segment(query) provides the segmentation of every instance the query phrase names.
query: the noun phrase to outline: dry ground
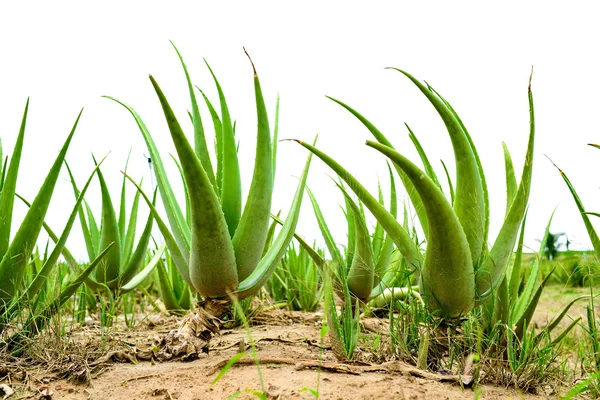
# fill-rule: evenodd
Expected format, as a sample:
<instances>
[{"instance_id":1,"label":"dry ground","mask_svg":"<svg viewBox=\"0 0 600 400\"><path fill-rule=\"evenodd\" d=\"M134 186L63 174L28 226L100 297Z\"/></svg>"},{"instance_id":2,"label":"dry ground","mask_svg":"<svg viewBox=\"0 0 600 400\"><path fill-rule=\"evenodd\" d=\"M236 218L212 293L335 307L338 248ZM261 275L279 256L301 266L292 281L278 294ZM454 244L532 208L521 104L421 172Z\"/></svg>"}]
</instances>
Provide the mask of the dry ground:
<instances>
[{"instance_id":1,"label":"dry ground","mask_svg":"<svg viewBox=\"0 0 600 400\"><path fill-rule=\"evenodd\" d=\"M73 331L74 340L60 351L55 344L38 339L33 344L38 359L46 360L43 366L32 367L24 360L9 360L0 365L0 384L6 384L16 392L8 399L177 399L182 400L225 399L244 391L238 398L256 398L249 391L261 391L261 379L270 399L310 399L315 397L310 393L318 388L321 399L431 399L443 400L480 398L485 399L538 399L559 397L551 392L538 395L518 393L508 387L480 386L477 393L471 388L461 388L456 376L421 371L401 361L378 363L376 354L363 353L361 358L373 362L350 365L337 363L326 339L323 343L319 337L321 313L292 313L281 310L275 310L255 316L251 332L258 352L259 366L248 356L233 367L215 384L211 384L224 364L241 350L249 350L248 337L243 328L227 330L213 340L210 352L193 361L150 362L144 361L132 362L141 351L151 349L153 339L161 337L177 326L178 318L151 315L134 329L113 329L102 333L95 324ZM565 304L580 291L562 293L560 289L553 289L554 296L548 296L534 320L538 325L543 325L548 315L553 316L561 304ZM373 319L365 322L368 328L378 330L381 323ZM580 306L573 309L573 315L578 315L583 311ZM72 379L77 378L88 383L75 383Z\"/></svg>"}]
</instances>

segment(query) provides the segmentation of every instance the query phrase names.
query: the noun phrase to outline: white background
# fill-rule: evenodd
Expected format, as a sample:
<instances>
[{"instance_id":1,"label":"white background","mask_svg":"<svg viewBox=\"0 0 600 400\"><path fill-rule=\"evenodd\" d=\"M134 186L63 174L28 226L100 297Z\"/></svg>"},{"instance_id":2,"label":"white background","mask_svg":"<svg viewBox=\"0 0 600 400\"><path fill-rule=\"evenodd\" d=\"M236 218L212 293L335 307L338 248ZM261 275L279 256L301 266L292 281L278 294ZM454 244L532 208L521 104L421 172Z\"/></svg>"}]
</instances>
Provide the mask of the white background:
<instances>
[{"instance_id":1,"label":"white background","mask_svg":"<svg viewBox=\"0 0 600 400\"><path fill-rule=\"evenodd\" d=\"M247 48L258 70L269 110L273 114L277 92L281 97L280 138L297 138L309 141L319 132L319 146L351 171L375 194L378 176L387 189L387 171L383 156L364 145L370 134L354 117L324 96L334 96L357 109L383 131L399 150L415 161L419 160L408 138L404 122L409 124L421 141L441 179L441 157L453 168L453 153L442 122L424 96L401 74L383 68L397 66L430 83L452 103L470 132L481 156L490 190L492 241L504 218L505 188L502 140L510 147L519 179L527 143L528 125L527 85L532 64L537 129L534 176L525 244L536 249L552 210L559 205L551 231L568 233L577 248L590 248L588 237L566 185L544 154L548 155L568 174L590 211L600 210L598 194L600 153L585 144L599 142L599 110L598 10L589 2L501 2L430 2L186 2L180 1L26 2L3 2L0 8L0 134L5 155L11 153L27 96L32 97L17 192L31 199L37 191L81 107L85 109L67 158L81 187L93 167L91 156L110 154L102 168L118 204L122 168L131 149L130 175L149 181L145 144L131 116L119 105L100 96L112 95L134 107L142 116L161 149L165 163L173 149L160 107L147 76L151 74L157 79L189 133L189 99L182 69L168 40L173 40L184 56L194 81L216 102L214 86L202 59L209 61L223 87L237 125L245 193L252 175L256 126L251 67L241 47ZM279 148L274 210L288 209L307 151L293 142L281 142ZM337 241L345 243L346 226L339 206L343 199L329 178L330 170L315 158L309 179ZM63 226L75 200L64 172L56 189L47 220L58 232ZM297 231L311 241L320 237L307 196ZM69 248L82 259L86 257L78 225L69 239ZM97 181L87 198L99 218L101 205ZM209 114L202 108L206 130L212 131ZM170 167L173 185L179 190L178 173ZM25 209L17 205L17 223Z\"/></svg>"}]
</instances>

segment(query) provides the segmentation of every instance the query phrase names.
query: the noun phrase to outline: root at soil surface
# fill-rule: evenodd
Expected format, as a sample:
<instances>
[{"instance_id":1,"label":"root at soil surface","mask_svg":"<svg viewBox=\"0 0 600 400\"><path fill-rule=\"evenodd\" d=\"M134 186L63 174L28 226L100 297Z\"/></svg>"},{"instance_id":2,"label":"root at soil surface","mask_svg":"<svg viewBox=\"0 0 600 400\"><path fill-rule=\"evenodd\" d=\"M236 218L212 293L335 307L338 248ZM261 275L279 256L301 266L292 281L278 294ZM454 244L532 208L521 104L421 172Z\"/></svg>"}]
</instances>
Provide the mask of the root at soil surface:
<instances>
[{"instance_id":1,"label":"root at soil surface","mask_svg":"<svg viewBox=\"0 0 600 400\"><path fill-rule=\"evenodd\" d=\"M224 323L223 318L230 310L230 302L226 300L215 300L209 299L201 302L197 305L195 312L188 313L177 330L170 331L167 336L159 340L152 350L152 357L160 361L179 359L187 361L199 358L200 354L204 353L208 353L211 338L215 335L219 333Z\"/></svg>"}]
</instances>

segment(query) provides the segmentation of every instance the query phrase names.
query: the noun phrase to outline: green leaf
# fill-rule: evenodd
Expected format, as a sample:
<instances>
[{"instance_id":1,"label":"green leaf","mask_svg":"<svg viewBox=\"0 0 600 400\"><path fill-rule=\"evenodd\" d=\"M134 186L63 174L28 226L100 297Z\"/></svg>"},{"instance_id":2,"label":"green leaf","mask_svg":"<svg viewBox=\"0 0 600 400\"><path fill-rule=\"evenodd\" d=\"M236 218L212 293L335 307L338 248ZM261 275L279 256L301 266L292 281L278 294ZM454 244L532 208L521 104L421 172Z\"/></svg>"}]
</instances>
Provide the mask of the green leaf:
<instances>
[{"instance_id":1,"label":"green leaf","mask_svg":"<svg viewBox=\"0 0 600 400\"><path fill-rule=\"evenodd\" d=\"M192 118L194 129L194 137L195 153L207 174L209 180L214 187L215 185L215 178L208 150L205 136L200 113L193 85L183 58L174 43L171 41L172 44L179 58L185 74L188 86L190 99L192 107Z\"/></svg>"},{"instance_id":2,"label":"green leaf","mask_svg":"<svg viewBox=\"0 0 600 400\"><path fill-rule=\"evenodd\" d=\"M506 183L507 197L506 216L508 216L509 211L513 201L516 195L517 189L517 185L515 173L513 163L507 145L503 142L502 144L503 146L505 165Z\"/></svg>"},{"instance_id":3,"label":"green leaf","mask_svg":"<svg viewBox=\"0 0 600 400\"><path fill-rule=\"evenodd\" d=\"M206 64L213 78L218 91L221 107L222 137L223 164L222 183L220 198L222 206L222 212L224 213L231 238L233 237L241 216L241 207L242 203L241 196L241 186L240 173L237 155L237 150L234 135L234 131L225 97L221 87L215 75L207 62Z\"/></svg>"},{"instance_id":4,"label":"green leaf","mask_svg":"<svg viewBox=\"0 0 600 400\"><path fill-rule=\"evenodd\" d=\"M299 216L303 196L312 156L310 154L306 162L303 173L298 186L286 220L280 232L267 252L255 269L246 279L240 282L237 294L238 299L241 300L257 293L272 275L293 237Z\"/></svg>"},{"instance_id":5,"label":"green leaf","mask_svg":"<svg viewBox=\"0 0 600 400\"><path fill-rule=\"evenodd\" d=\"M405 258L408 264L415 268L420 270L422 265L422 258L421 253L408 233L398 222L394 216L382 206L379 203L348 171L330 157L310 144L297 140L295 141L303 146L322 160L340 176L381 224Z\"/></svg>"},{"instance_id":6,"label":"green leaf","mask_svg":"<svg viewBox=\"0 0 600 400\"><path fill-rule=\"evenodd\" d=\"M41 229L63 162L81 115L80 112L71 131L43 183L29 210L26 214L21 224L7 250L0 261L0 302L5 302L12 298L21 282L28 260Z\"/></svg>"},{"instance_id":7,"label":"green leaf","mask_svg":"<svg viewBox=\"0 0 600 400\"><path fill-rule=\"evenodd\" d=\"M22 152L27 116L29 105L29 98L27 100L19 132L8 169L2 181L3 185L2 192L0 192L0 215L3 215L0 219L0 257L4 256L9 248L14 201L19 166Z\"/></svg>"},{"instance_id":8,"label":"green leaf","mask_svg":"<svg viewBox=\"0 0 600 400\"><path fill-rule=\"evenodd\" d=\"M248 196L244 210L232 240L237 266L239 280L243 280L250 275L260 260L266 243L270 219L270 212L274 182L271 137L267 112L258 76L253 64L256 106L258 125L254 172Z\"/></svg>"},{"instance_id":9,"label":"green leaf","mask_svg":"<svg viewBox=\"0 0 600 400\"><path fill-rule=\"evenodd\" d=\"M379 151L388 157L405 172L419 193L426 211L429 223L429 230L428 243L420 281L421 293L430 311L440 311L444 315L452 318L464 315L474 307L474 283L473 276L474 272L468 240L458 218L448 201L439 188L424 172L403 156L391 148L372 141L367 141L367 145Z\"/></svg>"},{"instance_id":10,"label":"green leaf","mask_svg":"<svg viewBox=\"0 0 600 400\"><path fill-rule=\"evenodd\" d=\"M190 279L194 288L204 297L215 298L227 296L227 293L235 291L238 285L238 278L234 251L231 241L227 222L213 186L190 145L177 120L164 94L152 76L150 78L162 106L182 168L184 176L189 188L191 215L192 234L189 265Z\"/></svg>"}]
</instances>

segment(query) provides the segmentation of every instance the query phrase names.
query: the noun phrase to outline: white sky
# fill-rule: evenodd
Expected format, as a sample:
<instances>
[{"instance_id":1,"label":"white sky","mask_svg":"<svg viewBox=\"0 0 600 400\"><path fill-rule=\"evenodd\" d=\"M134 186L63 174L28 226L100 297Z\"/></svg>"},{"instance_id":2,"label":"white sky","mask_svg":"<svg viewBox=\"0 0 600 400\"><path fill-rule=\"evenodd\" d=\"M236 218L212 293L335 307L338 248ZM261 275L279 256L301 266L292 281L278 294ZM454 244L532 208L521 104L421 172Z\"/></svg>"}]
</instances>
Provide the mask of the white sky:
<instances>
[{"instance_id":1,"label":"white sky","mask_svg":"<svg viewBox=\"0 0 600 400\"><path fill-rule=\"evenodd\" d=\"M600 78L598 9L590 2L503 2L500 8L474 1L448 2L334 2L202 2L104 1L93 7L92 2L3 2L0 8L0 130L4 154L11 153L27 96L31 101L18 192L33 198L81 107L86 108L68 155L80 187L94 167L90 155L110 154L102 168L118 202L122 167L131 148L130 175L148 180L145 144L131 116L120 106L99 96L108 94L124 101L139 111L163 152L165 162L173 149L160 107L147 76L153 73L184 123L190 102L180 64L168 40L173 40L182 52L194 81L216 101L214 86L201 59L206 58L220 79L237 125L245 193L248 189L253 163L256 126L251 67L242 50L244 45L256 63L269 109L274 111L276 93L281 95L280 138L312 139L319 132L319 146L346 167L375 193L378 175L387 183L385 158L363 144L370 136L358 121L324 96L331 95L353 106L381 129L401 152L418 161L403 124L407 122L418 135L441 179L440 157L453 166L453 153L443 124L423 95L403 75L383 68L397 66L430 83L451 102L469 129L483 162L490 189L492 230L490 238L494 239L504 217L505 195L502 141L508 143L520 178L528 131L527 83L532 64L537 126L535 164L526 243L536 249L551 211L559 205L551 231L567 232L580 249L591 246L568 189L544 153L566 171L589 209L597 212L600 153L585 143L600 142L598 114ZM279 151L274 209L288 209L307 151L293 142L282 142ZM344 243L346 230L339 207L342 197L328 177L331 171L315 158L308 183L317 194L336 240ZM58 184L47 220L60 232L75 201L65 172ZM308 239L321 241L307 196L297 231ZM78 225L68 244L79 257L86 257ZM100 201L97 180L87 198L99 217ZM209 115L204 111L205 127L211 128ZM172 182L178 182L178 174L172 169ZM23 216L24 208L19 205L17 216Z\"/></svg>"}]
</instances>

